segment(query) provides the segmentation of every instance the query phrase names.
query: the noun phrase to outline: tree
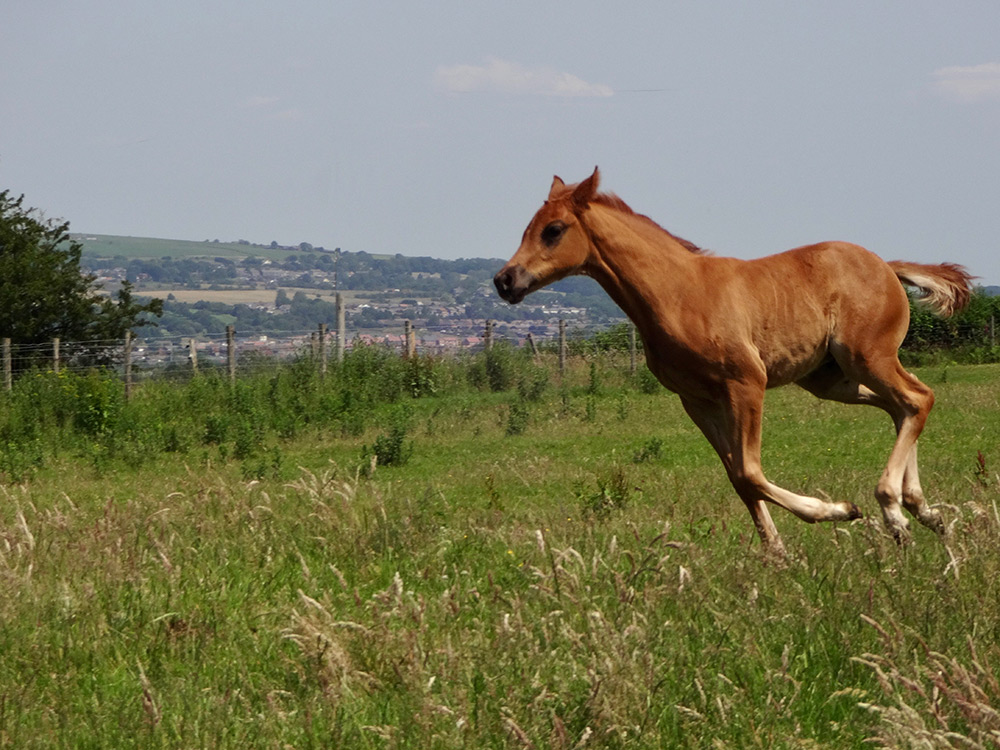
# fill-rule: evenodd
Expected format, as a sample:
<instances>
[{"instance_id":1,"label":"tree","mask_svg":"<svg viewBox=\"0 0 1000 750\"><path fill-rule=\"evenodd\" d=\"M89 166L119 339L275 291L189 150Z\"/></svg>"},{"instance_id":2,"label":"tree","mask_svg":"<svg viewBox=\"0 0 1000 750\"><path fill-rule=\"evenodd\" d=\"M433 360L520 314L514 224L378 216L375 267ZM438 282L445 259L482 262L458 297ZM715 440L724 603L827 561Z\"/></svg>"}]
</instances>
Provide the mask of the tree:
<instances>
[{"instance_id":1,"label":"tree","mask_svg":"<svg viewBox=\"0 0 1000 750\"><path fill-rule=\"evenodd\" d=\"M45 344L58 337L66 341L91 341L122 338L125 332L152 323L145 315L162 315L162 300L141 304L133 298L130 284L125 283L113 299L99 294L94 275L81 273L80 264L82 244L69 237L69 223L46 220L34 209L24 207L23 196L15 198L7 190L0 192L0 336L9 337L14 345Z\"/></svg>"}]
</instances>

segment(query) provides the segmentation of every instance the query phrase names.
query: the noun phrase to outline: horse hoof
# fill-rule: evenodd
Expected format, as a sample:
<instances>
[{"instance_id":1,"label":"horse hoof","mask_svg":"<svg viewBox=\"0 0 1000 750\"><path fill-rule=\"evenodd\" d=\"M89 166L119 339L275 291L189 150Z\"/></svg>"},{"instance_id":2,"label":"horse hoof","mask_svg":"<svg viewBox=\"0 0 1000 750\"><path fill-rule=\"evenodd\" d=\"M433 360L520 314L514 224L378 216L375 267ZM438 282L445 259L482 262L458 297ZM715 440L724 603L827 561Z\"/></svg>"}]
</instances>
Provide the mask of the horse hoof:
<instances>
[{"instance_id":1,"label":"horse hoof","mask_svg":"<svg viewBox=\"0 0 1000 750\"><path fill-rule=\"evenodd\" d=\"M941 515L936 511L928 511L917 518L926 527L943 537L947 535L948 530Z\"/></svg>"},{"instance_id":2,"label":"horse hoof","mask_svg":"<svg viewBox=\"0 0 1000 750\"><path fill-rule=\"evenodd\" d=\"M848 507L848 520L853 520L858 519L864 517L861 511L857 505L853 503L847 503Z\"/></svg>"}]
</instances>

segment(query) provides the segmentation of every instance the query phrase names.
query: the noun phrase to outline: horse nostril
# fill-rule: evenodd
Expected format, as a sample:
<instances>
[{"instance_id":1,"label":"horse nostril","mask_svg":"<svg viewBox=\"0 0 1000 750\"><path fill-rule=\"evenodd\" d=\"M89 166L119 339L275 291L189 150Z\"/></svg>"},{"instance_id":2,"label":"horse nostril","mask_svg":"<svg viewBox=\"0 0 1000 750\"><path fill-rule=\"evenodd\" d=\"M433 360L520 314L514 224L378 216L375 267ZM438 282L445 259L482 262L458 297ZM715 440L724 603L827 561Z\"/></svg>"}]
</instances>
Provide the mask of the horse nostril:
<instances>
[{"instance_id":1,"label":"horse nostril","mask_svg":"<svg viewBox=\"0 0 1000 750\"><path fill-rule=\"evenodd\" d=\"M512 285L512 274L509 270L505 270L498 273L494 278L494 283L498 291L502 294L510 289Z\"/></svg>"}]
</instances>

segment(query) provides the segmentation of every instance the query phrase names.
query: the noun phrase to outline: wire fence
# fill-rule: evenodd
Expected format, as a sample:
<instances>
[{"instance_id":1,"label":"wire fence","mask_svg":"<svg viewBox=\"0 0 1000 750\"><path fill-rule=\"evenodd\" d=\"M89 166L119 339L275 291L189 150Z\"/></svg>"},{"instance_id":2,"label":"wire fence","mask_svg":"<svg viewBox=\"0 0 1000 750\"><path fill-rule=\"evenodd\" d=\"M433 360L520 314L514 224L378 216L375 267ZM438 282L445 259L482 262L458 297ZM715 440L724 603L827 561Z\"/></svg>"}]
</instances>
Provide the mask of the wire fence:
<instances>
[{"instance_id":1,"label":"wire fence","mask_svg":"<svg viewBox=\"0 0 1000 750\"><path fill-rule=\"evenodd\" d=\"M348 332L341 315L335 328L322 324L313 330L285 331L258 331L240 335L231 325L223 332L193 336L175 335L111 340L65 341L55 338L45 343L19 344L0 337L3 387L10 391L14 379L21 373L40 370L60 372L87 372L96 368L118 372L129 392L133 382L154 378L187 379L201 372L224 371L232 378L281 367L306 357L324 374L329 363L340 361L354 346L382 346L397 350L403 356L453 356L489 349L495 340L503 340L536 353L544 349L558 354L560 371L565 367L565 357L587 347L579 345L614 327L626 332L614 348L630 350L631 370L635 372L638 344L633 324L578 325L568 331L566 319L541 325L497 323L488 319L477 325L416 327L406 319L401 326ZM912 327L904 347L918 351L963 344L984 346L996 351L995 316L983 323L952 324L929 343L915 340L919 331Z\"/></svg>"},{"instance_id":2,"label":"wire fence","mask_svg":"<svg viewBox=\"0 0 1000 750\"><path fill-rule=\"evenodd\" d=\"M167 336L136 338L129 335L120 340L63 341L58 338L39 344L15 344L8 338L0 338L0 357L2 361L3 387L10 391L14 379L22 373L41 370L82 373L97 369L112 370L120 375L129 394L133 382L154 378L189 378L200 373L222 371L232 378L284 366L293 361L308 359L324 374L330 363L339 361L356 346L382 346L398 351L401 356L454 356L490 349L495 341L503 340L536 353L545 348L559 354L560 368L564 367L570 341L583 341L608 326L577 327L568 332L565 319L550 326L536 326L531 330L496 324L490 319L478 326L417 328L405 320L402 328L355 332L350 337L343 325L334 329L322 324L314 330L269 332L260 331L240 336L231 325L222 333L195 336ZM636 341L633 327L629 326L634 366Z\"/></svg>"}]
</instances>

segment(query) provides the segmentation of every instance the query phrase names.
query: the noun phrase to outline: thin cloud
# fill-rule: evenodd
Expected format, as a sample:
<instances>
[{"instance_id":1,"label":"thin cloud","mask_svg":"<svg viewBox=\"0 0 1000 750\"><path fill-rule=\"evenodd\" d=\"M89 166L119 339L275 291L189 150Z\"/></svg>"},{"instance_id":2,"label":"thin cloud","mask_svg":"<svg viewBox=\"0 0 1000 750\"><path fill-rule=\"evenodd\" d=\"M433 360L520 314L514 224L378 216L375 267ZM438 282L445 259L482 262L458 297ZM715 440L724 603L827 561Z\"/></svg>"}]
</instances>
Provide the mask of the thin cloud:
<instances>
[{"instance_id":1,"label":"thin cloud","mask_svg":"<svg viewBox=\"0 0 1000 750\"><path fill-rule=\"evenodd\" d=\"M436 70L434 78L435 86L446 93L465 93L486 92L523 95L534 95L564 97L611 97L614 92L610 86L587 82L575 75L546 67L528 68L518 63L490 57L484 65L466 65L442 66Z\"/></svg>"},{"instance_id":2,"label":"thin cloud","mask_svg":"<svg viewBox=\"0 0 1000 750\"><path fill-rule=\"evenodd\" d=\"M1000 99L1000 61L971 66L953 66L941 68L932 73L933 87L939 94L961 102L975 102L993 99Z\"/></svg>"}]
</instances>

